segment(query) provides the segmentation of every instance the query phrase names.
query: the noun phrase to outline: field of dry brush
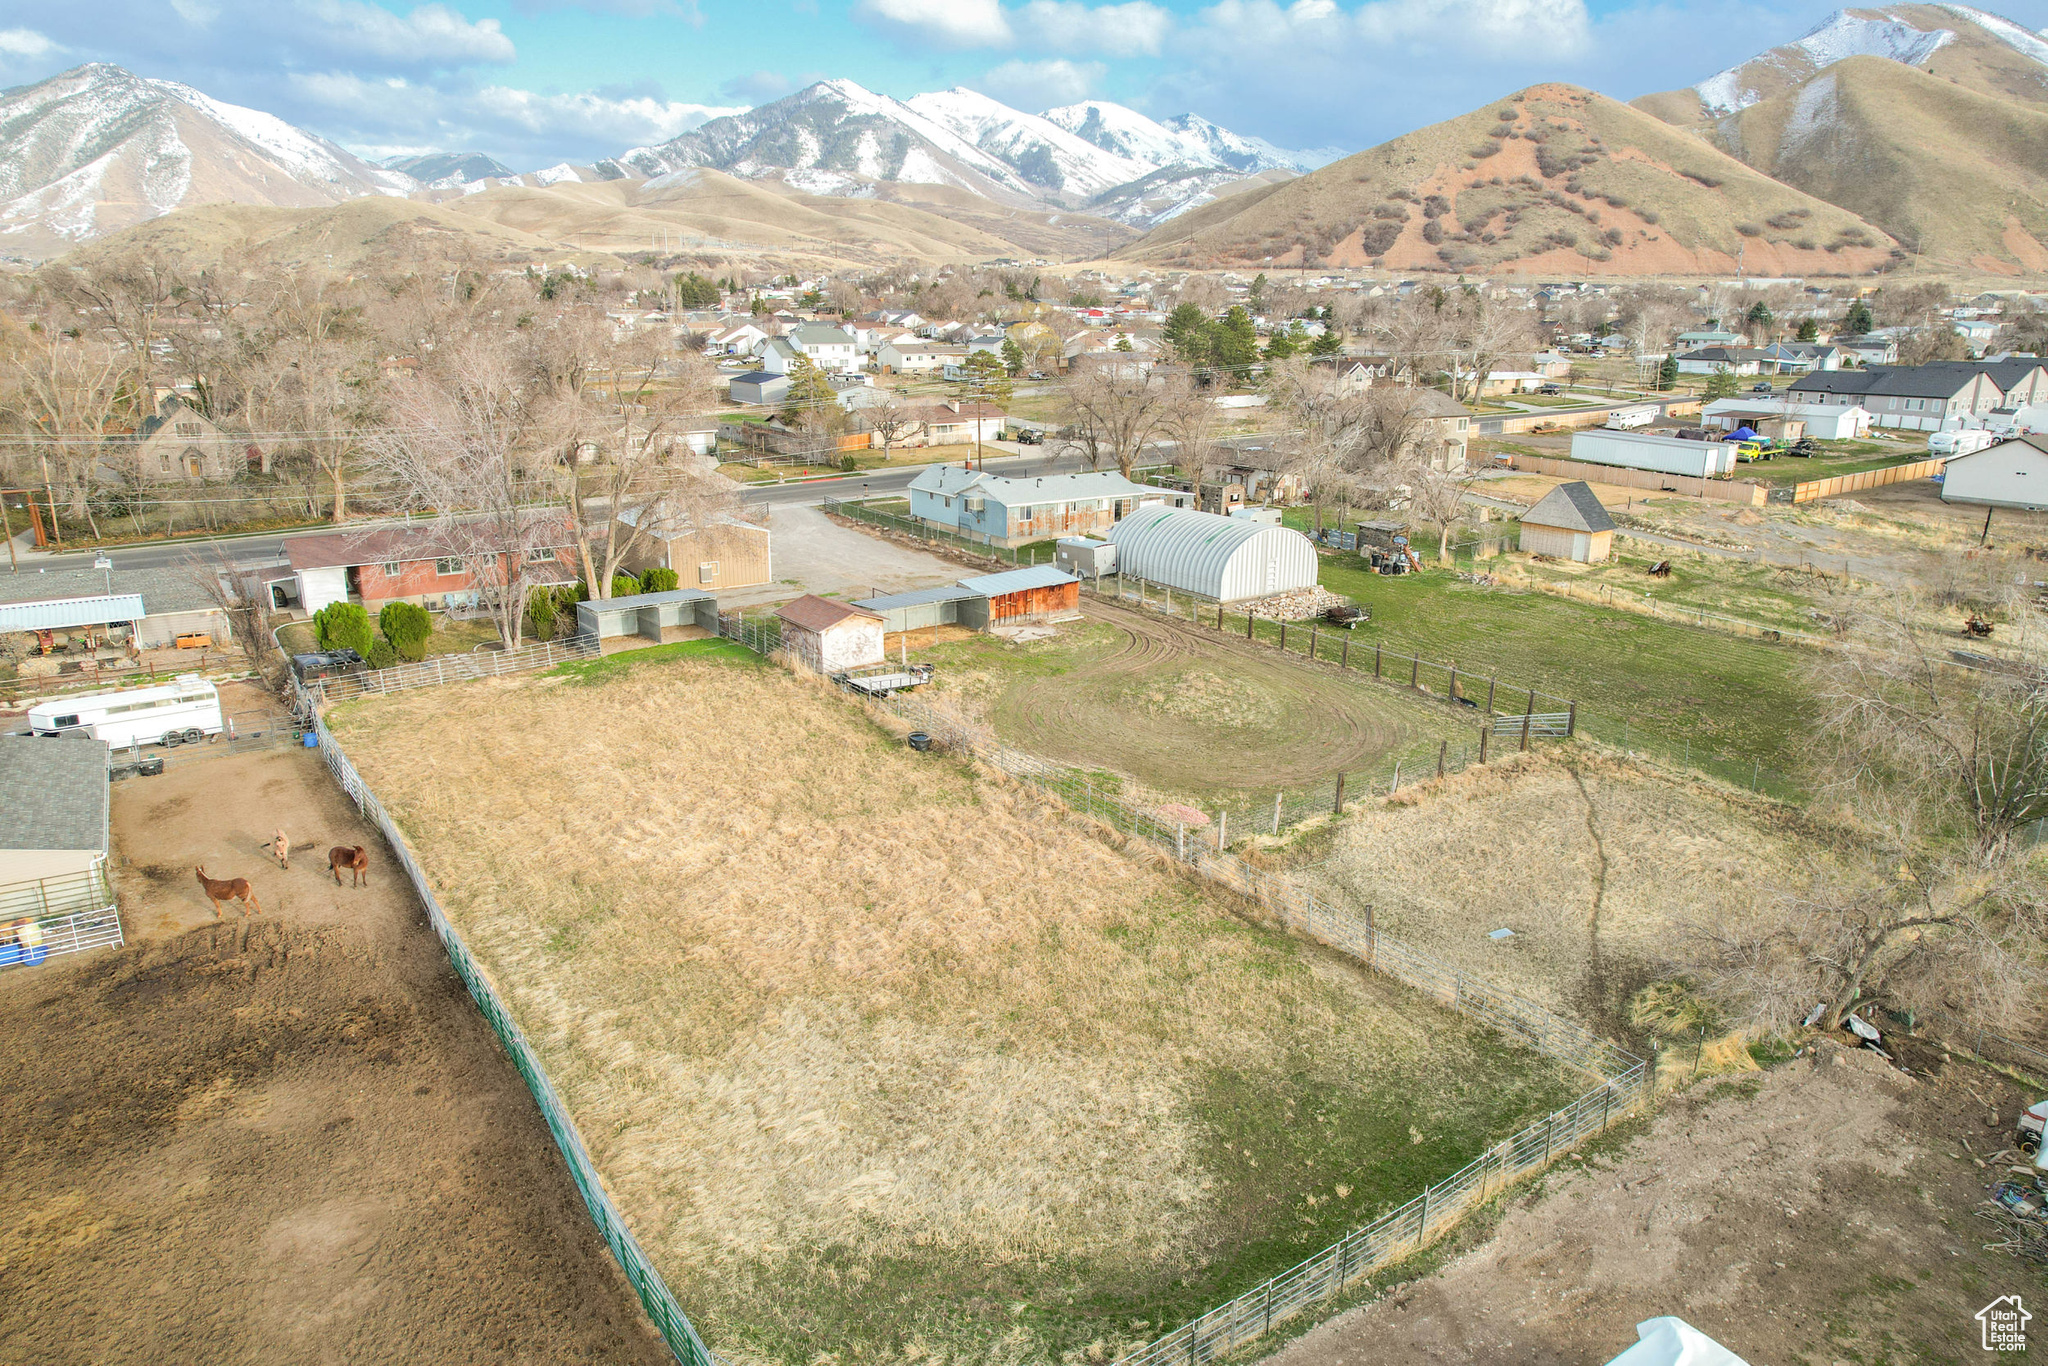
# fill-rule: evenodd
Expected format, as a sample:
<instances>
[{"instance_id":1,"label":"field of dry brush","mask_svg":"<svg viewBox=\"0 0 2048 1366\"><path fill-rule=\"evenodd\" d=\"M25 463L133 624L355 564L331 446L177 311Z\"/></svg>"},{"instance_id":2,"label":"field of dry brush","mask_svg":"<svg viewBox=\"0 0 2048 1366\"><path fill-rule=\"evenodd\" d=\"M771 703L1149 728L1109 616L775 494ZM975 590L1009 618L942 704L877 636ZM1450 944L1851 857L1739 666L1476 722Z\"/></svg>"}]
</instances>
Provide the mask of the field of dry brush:
<instances>
[{"instance_id":1,"label":"field of dry brush","mask_svg":"<svg viewBox=\"0 0 2048 1366\"><path fill-rule=\"evenodd\" d=\"M1101 1359L1281 1270L1577 1091L1583 1082L1341 959L1245 921L1164 866L1112 848L1041 799L937 755L917 755L840 695L772 668L705 653L575 678L499 680L353 704L336 716L336 733L416 844L446 906L545 1060L612 1191L713 1349L730 1362Z\"/></svg>"}]
</instances>

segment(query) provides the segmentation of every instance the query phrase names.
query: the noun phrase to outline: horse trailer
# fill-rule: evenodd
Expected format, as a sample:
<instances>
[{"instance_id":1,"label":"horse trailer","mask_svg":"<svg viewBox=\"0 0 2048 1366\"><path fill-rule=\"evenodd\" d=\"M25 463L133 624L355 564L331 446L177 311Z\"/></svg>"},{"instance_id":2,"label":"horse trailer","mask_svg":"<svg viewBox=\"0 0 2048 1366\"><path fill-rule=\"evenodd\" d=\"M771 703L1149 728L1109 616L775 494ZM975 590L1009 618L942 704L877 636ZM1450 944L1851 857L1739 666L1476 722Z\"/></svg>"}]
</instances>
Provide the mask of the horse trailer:
<instances>
[{"instance_id":1,"label":"horse trailer","mask_svg":"<svg viewBox=\"0 0 2048 1366\"><path fill-rule=\"evenodd\" d=\"M217 688L195 675L186 675L169 684L48 701L31 708L27 716L32 734L41 737L90 737L117 747L160 743L167 746L195 742L223 731L224 725Z\"/></svg>"}]
</instances>

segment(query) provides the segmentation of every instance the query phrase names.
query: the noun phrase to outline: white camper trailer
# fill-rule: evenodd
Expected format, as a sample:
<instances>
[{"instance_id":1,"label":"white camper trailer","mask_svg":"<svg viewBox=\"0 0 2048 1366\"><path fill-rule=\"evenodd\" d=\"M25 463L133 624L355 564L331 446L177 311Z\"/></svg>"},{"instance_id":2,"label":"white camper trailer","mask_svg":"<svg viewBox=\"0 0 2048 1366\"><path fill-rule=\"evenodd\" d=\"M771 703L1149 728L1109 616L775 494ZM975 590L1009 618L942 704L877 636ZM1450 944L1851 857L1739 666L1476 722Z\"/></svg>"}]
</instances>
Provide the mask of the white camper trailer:
<instances>
[{"instance_id":1,"label":"white camper trailer","mask_svg":"<svg viewBox=\"0 0 2048 1366\"><path fill-rule=\"evenodd\" d=\"M38 737L91 737L116 747L160 743L167 746L196 742L221 732L224 726L217 688L195 675L186 675L169 684L48 701L31 708L28 715L31 732Z\"/></svg>"}]
</instances>

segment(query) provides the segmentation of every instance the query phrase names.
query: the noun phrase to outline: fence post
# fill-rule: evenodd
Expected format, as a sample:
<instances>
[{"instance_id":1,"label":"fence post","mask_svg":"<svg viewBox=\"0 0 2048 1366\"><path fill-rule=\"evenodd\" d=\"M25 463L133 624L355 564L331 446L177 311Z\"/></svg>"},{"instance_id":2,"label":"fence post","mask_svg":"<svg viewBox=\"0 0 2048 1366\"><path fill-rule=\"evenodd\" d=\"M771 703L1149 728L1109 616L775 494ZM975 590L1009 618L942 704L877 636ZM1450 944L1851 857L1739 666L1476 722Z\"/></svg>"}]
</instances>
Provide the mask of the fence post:
<instances>
[{"instance_id":1,"label":"fence post","mask_svg":"<svg viewBox=\"0 0 2048 1366\"><path fill-rule=\"evenodd\" d=\"M1383 647L1376 643L1375 648L1374 676L1377 680L1382 677L1382 667Z\"/></svg>"},{"instance_id":2,"label":"fence post","mask_svg":"<svg viewBox=\"0 0 2048 1366\"><path fill-rule=\"evenodd\" d=\"M1536 689L1532 687L1529 692L1527 704L1525 707L1525 714L1533 713L1535 703L1537 694Z\"/></svg>"},{"instance_id":3,"label":"fence post","mask_svg":"<svg viewBox=\"0 0 2048 1366\"><path fill-rule=\"evenodd\" d=\"M1454 662L1450 669L1447 696L1455 701L1461 697L1458 681L1458 672Z\"/></svg>"},{"instance_id":4,"label":"fence post","mask_svg":"<svg viewBox=\"0 0 2048 1366\"><path fill-rule=\"evenodd\" d=\"M1246 638L1249 640L1253 639L1253 630L1255 613L1252 609L1248 608L1247 613L1247 619Z\"/></svg>"},{"instance_id":5,"label":"fence post","mask_svg":"<svg viewBox=\"0 0 2048 1366\"><path fill-rule=\"evenodd\" d=\"M1272 828L1272 834L1277 837L1280 828L1282 795L1280 791L1276 790Z\"/></svg>"},{"instance_id":6,"label":"fence post","mask_svg":"<svg viewBox=\"0 0 2048 1366\"><path fill-rule=\"evenodd\" d=\"M1494 702L1497 685L1497 678L1490 678L1486 706L1489 717L1493 715Z\"/></svg>"},{"instance_id":7,"label":"fence post","mask_svg":"<svg viewBox=\"0 0 2048 1366\"><path fill-rule=\"evenodd\" d=\"M1576 728L1576 704L1575 700L1568 704L1567 730L1566 734L1567 738L1575 738Z\"/></svg>"},{"instance_id":8,"label":"fence post","mask_svg":"<svg viewBox=\"0 0 2048 1366\"><path fill-rule=\"evenodd\" d=\"M1401 767L1401 761L1397 760L1390 785L1390 789L1389 796L1398 790Z\"/></svg>"},{"instance_id":9,"label":"fence post","mask_svg":"<svg viewBox=\"0 0 2048 1366\"><path fill-rule=\"evenodd\" d=\"M1419 685L1419 653L1411 655L1411 690L1417 689Z\"/></svg>"},{"instance_id":10,"label":"fence post","mask_svg":"<svg viewBox=\"0 0 2048 1366\"><path fill-rule=\"evenodd\" d=\"M1488 750L1491 730L1492 728L1490 720L1488 725L1481 728L1479 756L1479 763L1483 765L1488 761Z\"/></svg>"},{"instance_id":11,"label":"fence post","mask_svg":"<svg viewBox=\"0 0 2048 1366\"><path fill-rule=\"evenodd\" d=\"M1344 800L1345 775L1341 770L1337 775L1336 780L1335 797L1333 809L1333 814L1341 815L1343 808Z\"/></svg>"},{"instance_id":12,"label":"fence post","mask_svg":"<svg viewBox=\"0 0 2048 1366\"><path fill-rule=\"evenodd\" d=\"M1308 654L1309 658L1313 661L1316 657L1316 652L1319 628L1312 624L1311 633L1311 639Z\"/></svg>"},{"instance_id":13,"label":"fence post","mask_svg":"<svg viewBox=\"0 0 2048 1366\"><path fill-rule=\"evenodd\" d=\"M1217 846L1219 853L1227 849L1227 809L1219 808L1217 831Z\"/></svg>"},{"instance_id":14,"label":"fence post","mask_svg":"<svg viewBox=\"0 0 2048 1366\"><path fill-rule=\"evenodd\" d=\"M1340 655L1340 670L1348 669L1348 656L1349 638L1348 636L1343 640Z\"/></svg>"},{"instance_id":15,"label":"fence post","mask_svg":"<svg viewBox=\"0 0 2048 1366\"><path fill-rule=\"evenodd\" d=\"M1443 739L1440 744L1437 766L1437 776L1440 780L1445 776L1447 755L1448 741Z\"/></svg>"},{"instance_id":16,"label":"fence post","mask_svg":"<svg viewBox=\"0 0 2048 1366\"><path fill-rule=\"evenodd\" d=\"M1286 649L1286 642L1287 624L1284 620L1280 622L1279 631L1279 649L1284 653Z\"/></svg>"},{"instance_id":17,"label":"fence post","mask_svg":"<svg viewBox=\"0 0 2048 1366\"><path fill-rule=\"evenodd\" d=\"M1524 713L1520 737L1520 751L1527 752L1533 713Z\"/></svg>"}]
</instances>

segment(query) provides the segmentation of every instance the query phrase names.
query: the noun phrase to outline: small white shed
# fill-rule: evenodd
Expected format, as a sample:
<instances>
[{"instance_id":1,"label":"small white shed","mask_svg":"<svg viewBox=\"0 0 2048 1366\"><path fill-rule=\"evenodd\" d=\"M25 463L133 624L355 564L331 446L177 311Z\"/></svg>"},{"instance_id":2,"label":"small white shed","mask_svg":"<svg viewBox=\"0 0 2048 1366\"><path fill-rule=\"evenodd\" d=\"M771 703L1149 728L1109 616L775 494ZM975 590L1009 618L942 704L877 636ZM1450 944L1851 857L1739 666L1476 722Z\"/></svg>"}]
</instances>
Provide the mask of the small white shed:
<instances>
[{"instance_id":1,"label":"small white shed","mask_svg":"<svg viewBox=\"0 0 2048 1366\"><path fill-rule=\"evenodd\" d=\"M807 594L777 609L776 615L782 622L782 646L791 656L817 672L828 673L884 662L885 616L866 608Z\"/></svg>"},{"instance_id":2,"label":"small white shed","mask_svg":"<svg viewBox=\"0 0 2048 1366\"><path fill-rule=\"evenodd\" d=\"M1950 459L1944 467L1941 496L1947 502L2030 510L2048 510L2048 436L2022 435L1971 454Z\"/></svg>"}]
</instances>

